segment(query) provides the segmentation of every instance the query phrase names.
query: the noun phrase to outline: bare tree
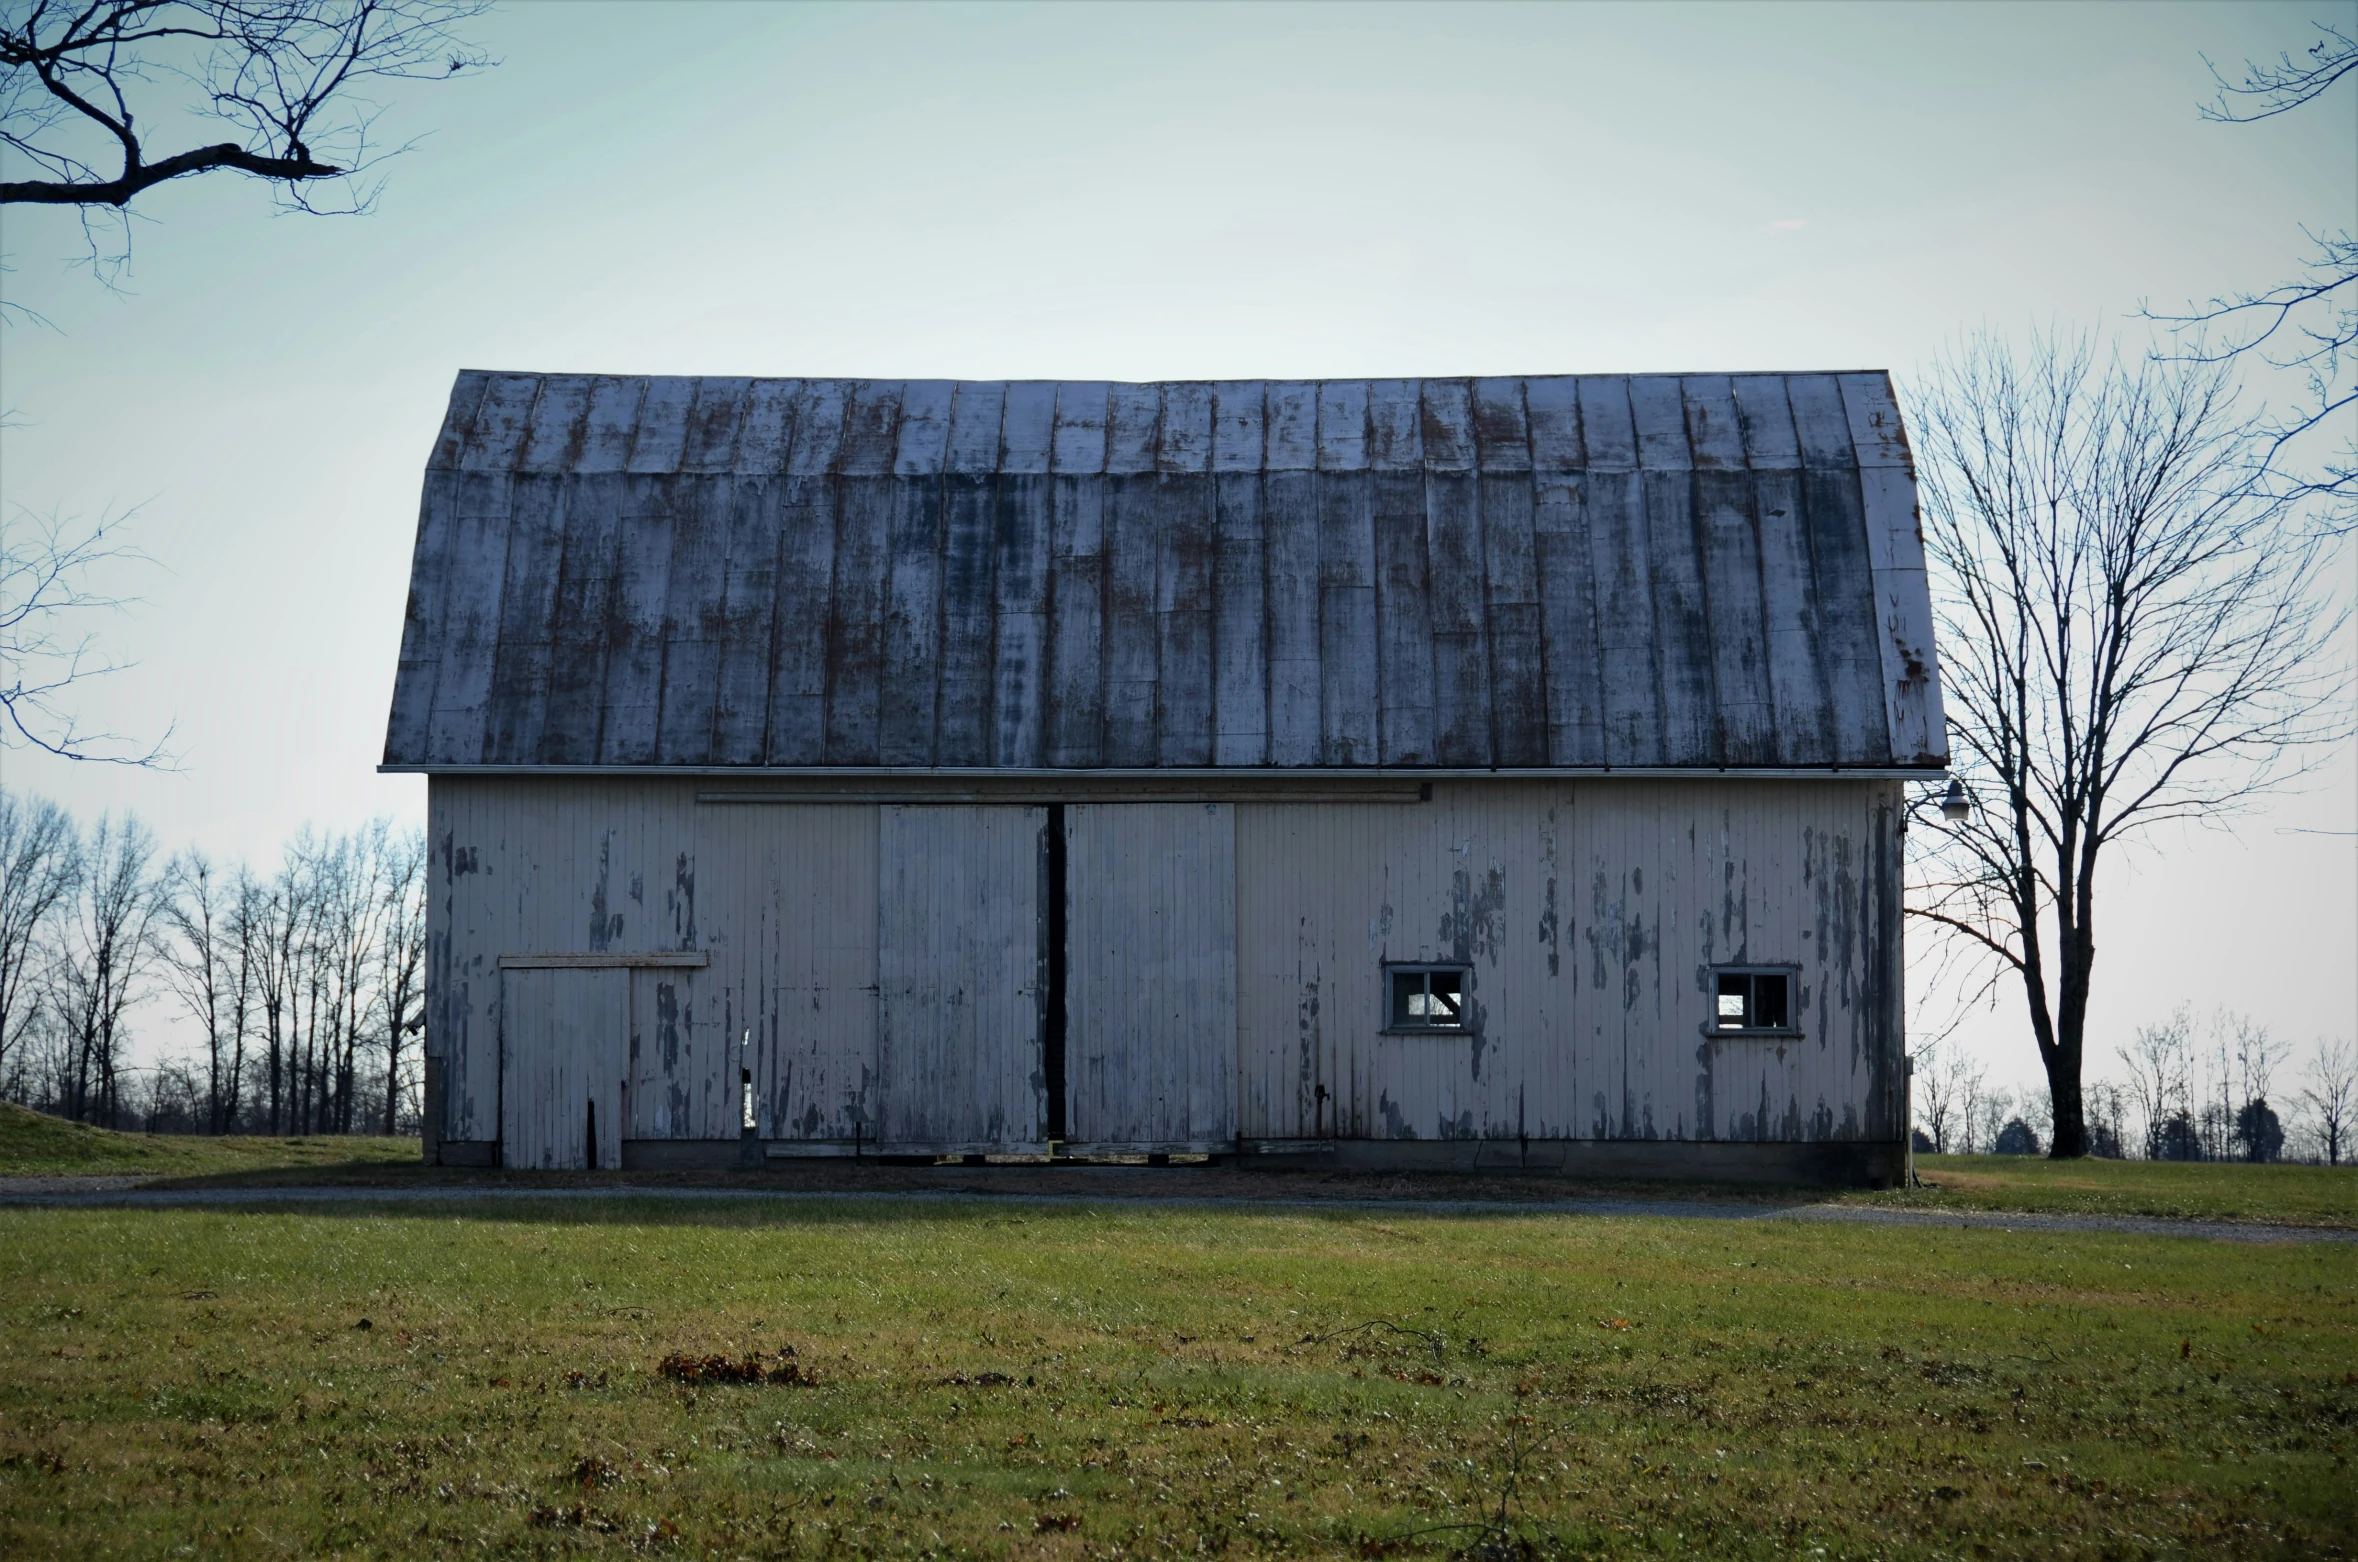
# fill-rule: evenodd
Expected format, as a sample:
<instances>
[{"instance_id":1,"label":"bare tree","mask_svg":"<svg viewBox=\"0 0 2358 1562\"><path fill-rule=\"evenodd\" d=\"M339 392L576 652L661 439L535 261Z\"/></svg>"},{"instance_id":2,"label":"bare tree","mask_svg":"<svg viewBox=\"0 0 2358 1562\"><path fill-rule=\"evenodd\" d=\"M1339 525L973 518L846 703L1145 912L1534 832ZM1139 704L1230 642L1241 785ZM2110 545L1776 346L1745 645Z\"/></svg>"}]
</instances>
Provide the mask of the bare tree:
<instances>
[{"instance_id":1,"label":"bare tree","mask_svg":"<svg viewBox=\"0 0 2358 1562\"><path fill-rule=\"evenodd\" d=\"M1938 1154L1971 1153L1974 1117L1985 1087L1986 1070L1952 1041L1926 1046L1918 1054L1914 1083L1921 1110L1918 1114Z\"/></svg>"},{"instance_id":2,"label":"bare tree","mask_svg":"<svg viewBox=\"0 0 2358 1562\"><path fill-rule=\"evenodd\" d=\"M2084 1094L2084 1118L2089 1136L2090 1155L2119 1159L2127 1156L2129 1141L2125 1122L2128 1093L2116 1083L2100 1080L2088 1084ZM2052 1137L2051 1109L2047 1136Z\"/></svg>"},{"instance_id":3,"label":"bare tree","mask_svg":"<svg viewBox=\"0 0 2358 1562\"><path fill-rule=\"evenodd\" d=\"M2212 1151L2216 1157L2264 1161L2275 1160L2283 1139L2280 1121L2270 1105L2274 1072L2288 1054L2289 1046L2274 1039L2269 1029L2246 1015L2221 1007L2211 1021L2218 1091L2217 1118L2222 1130Z\"/></svg>"},{"instance_id":4,"label":"bare tree","mask_svg":"<svg viewBox=\"0 0 2358 1562\"><path fill-rule=\"evenodd\" d=\"M2232 377L2219 365L2101 359L2091 338L2041 337L2023 357L1985 335L1936 365L1914 411L1955 768L1982 805L1954 827L1941 827L1931 792L1917 800L1930 845L1914 854L1910 914L1960 937L2018 977L2052 1102L2055 1158L2087 1154L2082 1085L2100 870L2107 848L2166 822L2215 822L2304 770L2315 749L2345 731L2344 680L2334 641L2346 617L2327 592L2323 543L2291 532L2255 476L2259 430L2237 411Z\"/></svg>"},{"instance_id":5,"label":"bare tree","mask_svg":"<svg viewBox=\"0 0 2358 1562\"><path fill-rule=\"evenodd\" d=\"M2347 1040L2320 1040L2300 1096L2316 1119L2329 1164L2338 1166L2351 1136L2354 1114L2358 1114L2358 1057Z\"/></svg>"},{"instance_id":6,"label":"bare tree","mask_svg":"<svg viewBox=\"0 0 2358 1562\"><path fill-rule=\"evenodd\" d=\"M169 937L162 947L167 984L199 1029L205 1050L206 1079L204 1120L208 1133L223 1133L234 1118L243 1066L244 1035L242 1006L235 1002L240 973L234 926L234 888L225 888L212 861L193 848L184 852L168 866L160 900L161 916Z\"/></svg>"},{"instance_id":7,"label":"bare tree","mask_svg":"<svg viewBox=\"0 0 2358 1562\"><path fill-rule=\"evenodd\" d=\"M2181 1004L2164 1023L2139 1027L2131 1043L2117 1048L2117 1056L2129 1074L2129 1092L2142 1118L2142 1151L2148 1159L2161 1159L2165 1124L2186 1114L2190 1105L2190 1064L2188 1052L2193 1023L2185 1006Z\"/></svg>"},{"instance_id":8,"label":"bare tree","mask_svg":"<svg viewBox=\"0 0 2358 1562\"><path fill-rule=\"evenodd\" d=\"M383 855L380 883L385 905L378 947L376 995L385 1048L385 1088L382 1133L396 1133L405 1086L403 1067L404 1037L422 1028L427 848L424 832L414 830L389 841Z\"/></svg>"},{"instance_id":9,"label":"bare tree","mask_svg":"<svg viewBox=\"0 0 2358 1562\"><path fill-rule=\"evenodd\" d=\"M370 209L379 188L364 177L389 153L373 139L380 107L363 94L388 80L443 80L486 67L487 56L459 36L461 26L488 8L478 0L11 0L0 14L0 145L38 176L0 183L0 202L74 206L90 213L119 213L142 193L168 181L222 171L264 180L289 210L350 214ZM200 145L158 146L156 128L191 118L210 121L231 138ZM117 241L103 248L93 236L91 259L101 267L118 266L127 254L128 229L116 222Z\"/></svg>"},{"instance_id":10,"label":"bare tree","mask_svg":"<svg viewBox=\"0 0 2358 1562\"><path fill-rule=\"evenodd\" d=\"M357 1119L360 1054L364 1042L371 1041L375 1007L372 983L379 969L381 922L393 909L393 902L381 890L389 837L388 824L380 820L355 834L327 841L314 859L314 871L320 876L321 958L329 1026L325 1102L328 1123L338 1132L351 1132Z\"/></svg>"},{"instance_id":11,"label":"bare tree","mask_svg":"<svg viewBox=\"0 0 2358 1562\"><path fill-rule=\"evenodd\" d=\"M2319 458L2314 474L2290 474L2282 493L2323 501L2327 525L2338 532L2358 527L2358 437L2350 432L2358 402L2358 237L2343 229L2304 229L2310 251L2295 279L2265 290L2220 296L2178 315L2152 316L2192 335L2184 353L2193 361L2216 363L2250 352L2277 369L2297 372L2306 379L2307 399L2294 413L2272 424L2267 455L2272 470L2298 464L2291 454L2318 430L2340 432L2339 448ZM2247 61L2240 81L2230 81L2211 65L2218 92L2202 117L2231 125L2268 120L2312 104L2358 70L2358 40L2328 24L2317 23L2318 36L2302 57L2282 53L2274 62ZM2220 331L2225 340L2211 343L2202 333Z\"/></svg>"},{"instance_id":12,"label":"bare tree","mask_svg":"<svg viewBox=\"0 0 2358 1562\"><path fill-rule=\"evenodd\" d=\"M38 1008L39 989L33 977L46 952L44 940L77 887L80 871L79 834L65 810L49 800L0 791L0 1087L8 1082Z\"/></svg>"},{"instance_id":13,"label":"bare tree","mask_svg":"<svg viewBox=\"0 0 2358 1562\"><path fill-rule=\"evenodd\" d=\"M1999 1154L1999 1140L2004 1127L2014 1114L2013 1093L2004 1087L1977 1095L1971 1119L1971 1142L1969 1153Z\"/></svg>"},{"instance_id":14,"label":"bare tree","mask_svg":"<svg viewBox=\"0 0 2358 1562\"><path fill-rule=\"evenodd\" d=\"M113 733L83 731L66 705L69 690L131 666L100 654L90 620L126 608L135 600L102 590L98 579L112 569L151 561L121 537L129 512L85 526L20 508L0 519L0 748L30 746L63 758L155 768L172 767L162 741L144 747Z\"/></svg>"},{"instance_id":15,"label":"bare tree","mask_svg":"<svg viewBox=\"0 0 2358 1562\"><path fill-rule=\"evenodd\" d=\"M1947 1047L1920 1047L1912 1060L1911 1092L1915 1106L1916 1123L1931 1141L1932 1153L1946 1154L1956 1108L1949 1080L1952 1059Z\"/></svg>"},{"instance_id":16,"label":"bare tree","mask_svg":"<svg viewBox=\"0 0 2358 1562\"><path fill-rule=\"evenodd\" d=\"M70 1117L112 1125L117 1117L123 1046L128 1037L127 1014L146 995L145 980L156 952L154 923L160 901L152 865L157 845L151 832L133 816L102 816L87 838L84 873L68 918L58 968L69 1052L64 1110Z\"/></svg>"},{"instance_id":17,"label":"bare tree","mask_svg":"<svg viewBox=\"0 0 2358 1562\"><path fill-rule=\"evenodd\" d=\"M250 963L261 1008L265 1046L267 1119L270 1134L282 1133L286 1124L295 1026L296 999L300 990L300 950L310 914L306 889L293 853L286 854L277 873L262 892L258 906L244 924L251 941L243 957Z\"/></svg>"}]
</instances>

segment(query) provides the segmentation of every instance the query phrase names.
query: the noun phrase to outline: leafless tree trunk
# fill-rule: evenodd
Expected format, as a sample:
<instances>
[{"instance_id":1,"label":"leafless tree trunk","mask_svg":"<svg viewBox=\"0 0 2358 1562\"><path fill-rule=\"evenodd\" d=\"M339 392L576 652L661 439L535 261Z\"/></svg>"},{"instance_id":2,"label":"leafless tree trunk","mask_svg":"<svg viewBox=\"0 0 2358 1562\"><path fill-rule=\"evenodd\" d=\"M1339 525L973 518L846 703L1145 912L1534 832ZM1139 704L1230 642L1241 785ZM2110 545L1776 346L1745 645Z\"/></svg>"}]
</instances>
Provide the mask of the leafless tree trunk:
<instances>
[{"instance_id":1,"label":"leafless tree trunk","mask_svg":"<svg viewBox=\"0 0 2358 1562\"><path fill-rule=\"evenodd\" d=\"M66 811L48 800L0 791L0 1088L9 1080L39 1006L39 990L33 978L39 963L47 956L45 939L77 888L80 872L79 834Z\"/></svg>"},{"instance_id":2,"label":"leafless tree trunk","mask_svg":"<svg viewBox=\"0 0 2358 1562\"><path fill-rule=\"evenodd\" d=\"M2082 1088L2100 868L2107 847L2162 822L2220 819L2303 770L2316 748L2346 731L2345 681L2334 643L2345 614L2330 602L2322 542L2286 526L2259 478L2260 431L2237 411L2232 378L2220 365L2101 359L2091 338L2046 337L2020 356L1986 335L1937 365L1913 411L1956 769L1981 804L1964 823L1944 828L1926 798L1909 913L1967 941L2017 975L2053 1105L2055 1158L2087 1153Z\"/></svg>"},{"instance_id":3,"label":"leafless tree trunk","mask_svg":"<svg viewBox=\"0 0 2358 1562\"><path fill-rule=\"evenodd\" d=\"M423 971L427 848L423 831L411 831L390 842L385 852L382 883L386 906L379 947L377 986L379 1016L385 1040L386 1068L382 1131L389 1135L397 1131L403 1087L402 1060L405 1035L422 1026Z\"/></svg>"},{"instance_id":4,"label":"leafless tree trunk","mask_svg":"<svg viewBox=\"0 0 2358 1562\"><path fill-rule=\"evenodd\" d=\"M232 1046L224 1027L224 988L233 982L231 949L227 944L222 891L214 864L202 853L191 848L169 865L161 900L162 917L171 938L162 946L168 984L199 1028L206 1051L206 1131L221 1134L234 1090Z\"/></svg>"},{"instance_id":5,"label":"leafless tree trunk","mask_svg":"<svg viewBox=\"0 0 2358 1562\"><path fill-rule=\"evenodd\" d=\"M2302 1099L2318 1120L2319 1134L2323 1141L2329 1165L2339 1166L2351 1133L2354 1114L2358 1114L2358 1057L2347 1040L2320 1041L2308 1072L2308 1082L2301 1091Z\"/></svg>"},{"instance_id":6,"label":"leafless tree trunk","mask_svg":"<svg viewBox=\"0 0 2358 1562\"><path fill-rule=\"evenodd\" d=\"M244 1123L248 1044L260 995L262 943L267 937L268 893L242 862L237 869L229 900L229 939L235 959L234 974L229 995L232 1056L227 1070L228 1082L221 1132L233 1132Z\"/></svg>"},{"instance_id":7,"label":"leafless tree trunk","mask_svg":"<svg viewBox=\"0 0 2358 1562\"><path fill-rule=\"evenodd\" d=\"M337 1132L351 1133L356 1122L360 1049L368 1035L374 1004L370 985L378 964L382 920L392 909L381 885L388 848L388 826L381 820L360 832L324 843L314 863L322 878L319 900L325 913L323 945L332 1055L322 1065L332 1068L330 1121Z\"/></svg>"},{"instance_id":8,"label":"leafless tree trunk","mask_svg":"<svg viewBox=\"0 0 2358 1562\"><path fill-rule=\"evenodd\" d=\"M2162 1158L2164 1126L2174 1117L2188 1113L2191 1103L2190 1062L2187 1054L2193 1025L2183 1004L2164 1023L2140 1027L2130 1044L2117 1048L2117 1056L2129 1074L2129 1089L2141 1116L2143 1153L2148 1160Z\"/></svg>"},{"instance_id":9,"label":"leafless tree trunk","mask_svg":"<svg viewBox=\"0 0 2358 1562\"><path fill-rule=\"evenodd\" d=\"M88 838L84 879L70 918L61 961L72 1047L67 1113L77 1119L112 1124L117 1113L119 1072L128 1011L143 996L146 973L155 953L154 923L159 897L150 867L156 847L152 834L134 818L102 816Z\"/></svg>"},{"instance_id":10,"label":"leafless tree trunk","mask_svg":"<svg viewBox=\"0 0 2358 1562\"><path fill-rule=\"evenodd\" d=\"M256 980L264 1013L269 1133L275 1135L285 1132L292 1099L294 1045L299 990L299 952L308 911L302 881L290 852L269 887L258 926Z\"/></svg>"}]
</instances>

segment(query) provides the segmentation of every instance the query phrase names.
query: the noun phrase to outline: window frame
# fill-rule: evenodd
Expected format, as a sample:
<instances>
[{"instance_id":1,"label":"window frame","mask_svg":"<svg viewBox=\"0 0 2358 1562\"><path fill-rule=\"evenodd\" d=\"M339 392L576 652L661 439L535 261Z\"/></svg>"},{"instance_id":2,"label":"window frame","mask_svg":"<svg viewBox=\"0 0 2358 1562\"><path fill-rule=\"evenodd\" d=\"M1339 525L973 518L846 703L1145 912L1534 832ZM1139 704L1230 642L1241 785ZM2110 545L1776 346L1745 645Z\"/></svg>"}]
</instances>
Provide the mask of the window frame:
<instances>
[{"instance_id":1,"label":"window frame","mask_svg":"<svg viewBox=\"0 0 2358 1562\"><path fill-rule=\"evenodd\" d=\"M1380 963L1381 979L1382 1026L1379 1034L1412 1037L1463 1037L1479 1034L1471 1009L1473 967L1471 962L1443 961L1384 961ZM1441 972L1453 973L1459 977L1460 1023L1451 1025L1401 1023L1394 1007L1396 976L1415 973L1429 974Z\"/></svg>"},{"instance_id":2,"label":"window frame","mask_svg":"<svg viewBox=\"0 0 2358 1562\"><path fill-rule=\"evenodd\" d=\"M1800 966L1795 963L1763 963L1719 965L1708 967L1711 979L1707 999L1710 1009L1701 1028L1707 1037L1734 1040L1761 1039L1783 1040L1803 1037L1804 1031L1798 1023ZM1780 1027L1730 1027L1722 1025L1717 1009L1720 978L1728 976L1758 977L1765 975L1776 975L1785 978L1787 1023Z\"/></svg>"}]
</instances>

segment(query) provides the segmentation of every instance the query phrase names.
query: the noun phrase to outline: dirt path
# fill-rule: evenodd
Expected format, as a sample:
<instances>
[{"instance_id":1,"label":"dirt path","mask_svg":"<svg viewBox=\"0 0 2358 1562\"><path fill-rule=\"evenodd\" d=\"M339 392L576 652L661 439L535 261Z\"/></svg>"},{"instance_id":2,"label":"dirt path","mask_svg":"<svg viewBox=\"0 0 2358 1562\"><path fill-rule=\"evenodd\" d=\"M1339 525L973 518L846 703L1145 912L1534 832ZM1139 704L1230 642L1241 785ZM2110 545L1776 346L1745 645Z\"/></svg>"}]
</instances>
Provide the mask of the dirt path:
<instances>
[{"instance_id":1,"label":"dirt path","mask_svg":"<svg viewBox=\"0 0 2358 1562\"><path fill-rule=\"evenodd\" d=\"M955 1202L989 1204L1253 1208L1305 1213L1331 1209L1477 1216L1550 1215L1738 1221L1797 1221L2032 1232L2113 1233L2252 1243L2358 1241L2358 1230L2158 1217L1963 1210L1894 1209L1816 1201L1806 1196L1594 1196L1537 1199L1528 1186L1472 1198L1447 1196L1447 1185L1373 1189L1293 1186L1263 1176L1258 1187L1178 1187L1169 1171L1108 1167L1016 1179L1000 1174L894 1179L900 1186L698 1186L623 1180L541 1185L458 1181L409 1186L308 1184L155 1187L124 1177L0 1178L0 1207L239 1207L350 1204L437 1204L529 1200L568 1202L637 1199L698 1201Z\"/></svg>"}]
</instances>

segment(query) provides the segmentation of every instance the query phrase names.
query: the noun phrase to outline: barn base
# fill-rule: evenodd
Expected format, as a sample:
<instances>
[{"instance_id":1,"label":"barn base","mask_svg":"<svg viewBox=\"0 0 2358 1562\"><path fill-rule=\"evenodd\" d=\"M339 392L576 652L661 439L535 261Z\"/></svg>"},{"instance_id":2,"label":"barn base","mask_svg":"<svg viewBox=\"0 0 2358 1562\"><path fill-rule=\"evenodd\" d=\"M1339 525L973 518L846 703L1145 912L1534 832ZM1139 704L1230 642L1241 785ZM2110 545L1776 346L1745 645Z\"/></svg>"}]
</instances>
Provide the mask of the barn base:
<instances>
[{"instance_id":1,"label":"barn base","mask_svg":"<svg viewBox=\"0 0 2358 1562\"><path fill-rule=\"evenodd\" d=\"M1903 1180L1906 1163L1904 1143L1856 1142L1732 1143L1728 1142L1476 1139L1472 1140L1243 1140L1238 1166L1271 1170L1303 1168L1380 1172L1527 1173L1606 1180L1702 1181L1745 1184L1889 1187Z\"/></svg>"},{"instance_id":2,"label":"barn base","mask_svg":"<svg viewBox=\"0 0 2358 1562\"><path fill-rule=\"evenodd\" d=\"M620 1145L622 1170L691 1170L734 1169L743 1164L742 1140L733 1138L700 1140L682 1139L624 1139Z\"/></svg>"},{"instance_id":3,"label":"barn base","mask_svg":"<svg viewBox=\"0 0 2358 1562\"><path fill-rule=\"evenodd\" d=\"M1687 1141L1479 1140L1240 1140L1228 1146L1238 1167L1268 1171L1299 1169L1372 1172L1513 1173L1581 1179L1823 1186L1888 1187L1905 1180L1905 1146L1897 1142L1707 1143ZM864 1159L882 1164L929 1165L942 1153L894 1145L882 1156L873 1144L821 1141L759 1141L764 1160L754 1163L741 1139L673 1140L623 1140L620 1159L624 1170L672 1171L733 1169L805 1159ZM442 1166L496 1167L499 1163L497 1143L444 1140L439 1145ZM1224 1154L1209 1157L1216 1164L1232 1159ZM1149 1164L1170 1158L1149 1153ZM1036 1160L1049 1159L1044 1145Z\"/></svg>"}]
</instances>

